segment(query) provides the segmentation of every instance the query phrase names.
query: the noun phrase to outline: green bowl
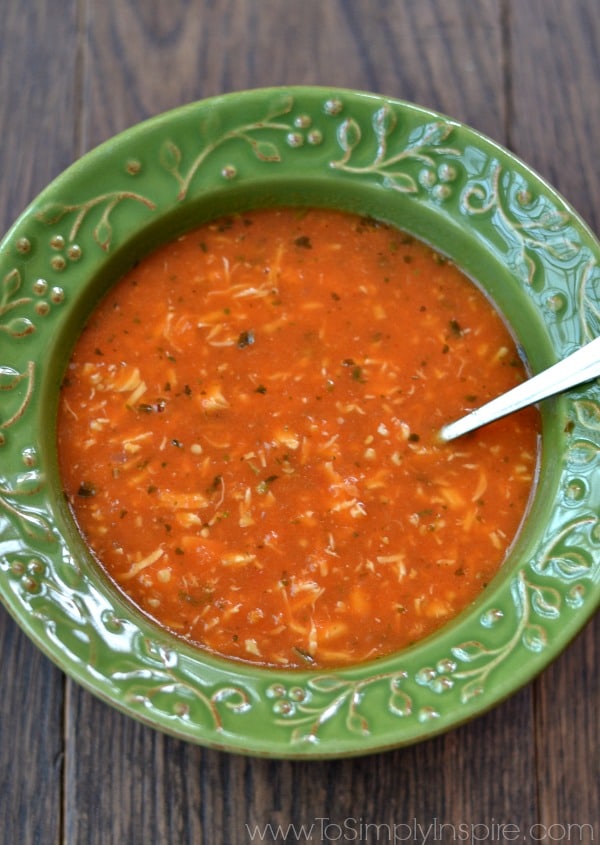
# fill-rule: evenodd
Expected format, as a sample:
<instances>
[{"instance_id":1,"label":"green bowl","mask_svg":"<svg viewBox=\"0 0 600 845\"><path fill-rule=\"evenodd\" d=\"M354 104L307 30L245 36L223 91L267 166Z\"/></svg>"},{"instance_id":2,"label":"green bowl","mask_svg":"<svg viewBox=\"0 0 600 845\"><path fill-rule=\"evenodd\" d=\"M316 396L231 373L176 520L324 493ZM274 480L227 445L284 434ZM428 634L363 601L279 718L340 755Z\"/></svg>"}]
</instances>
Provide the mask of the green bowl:
<instances>
[{"instance_id":1,"label":"green bowl","mask_svg":"<svg viewBox=\"0 0 600 845\"><path fill-rule=\"evenodd\" d=\"M102 574L77 531L66 504L57 467L55 422L59 385L77 335L97 300L140 256L192 226L232 211L279 204L335 207L387 220L445 252L489 293L514 330L533 371L545 368L600 333L600 245L571 207L523 163L485 137L451 119L413 105L365 93L323 88L261 89L209 99L166 113L128 130L80 159L40 194L3 239L0 254L0 596L5 606L35 643L68 674L105 701L160 730L200 744L243 753L288 758L321 758L360 754L412 743L448 730L492 707L543 670L597 610L600 594L600 385L596 382L544 403L539 480L526 522L501 572L473 605L431 637L389 658L340 670L306 671L268 669L215 658L170 635L129 604Z\"/></svg>"}]
</instances>

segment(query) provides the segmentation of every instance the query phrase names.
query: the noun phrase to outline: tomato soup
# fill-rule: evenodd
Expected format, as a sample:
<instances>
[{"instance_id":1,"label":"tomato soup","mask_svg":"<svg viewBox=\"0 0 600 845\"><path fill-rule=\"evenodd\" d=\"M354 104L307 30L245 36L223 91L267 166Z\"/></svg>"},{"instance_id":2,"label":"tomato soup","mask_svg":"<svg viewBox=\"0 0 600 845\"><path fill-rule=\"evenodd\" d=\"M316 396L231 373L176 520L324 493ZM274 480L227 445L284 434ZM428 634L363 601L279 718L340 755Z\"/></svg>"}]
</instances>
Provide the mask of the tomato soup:
<instances>
[{"instance_id":1,"label":"tomato soup","mask_svg":"<svg viewBox=\"0 0 600 845\"><path fill-rule=\"evenodd\" d=\"M215 654L268 666L297 667L337 666L387 655L430 634L475 600L499 569L523 519L535 478L538 450L538 413L530 408L449 444L437 440L440 427L523 380L526 374L509 330L483 293L452 264L424 244L380 222L329 210L267 209L231 216L190 232L142 260L109 293L93 313L76 346L62 387L58 424L58 448L64 486L78 526L102 568L137 606L171 631Z\"/></svg>"}]
</instances>

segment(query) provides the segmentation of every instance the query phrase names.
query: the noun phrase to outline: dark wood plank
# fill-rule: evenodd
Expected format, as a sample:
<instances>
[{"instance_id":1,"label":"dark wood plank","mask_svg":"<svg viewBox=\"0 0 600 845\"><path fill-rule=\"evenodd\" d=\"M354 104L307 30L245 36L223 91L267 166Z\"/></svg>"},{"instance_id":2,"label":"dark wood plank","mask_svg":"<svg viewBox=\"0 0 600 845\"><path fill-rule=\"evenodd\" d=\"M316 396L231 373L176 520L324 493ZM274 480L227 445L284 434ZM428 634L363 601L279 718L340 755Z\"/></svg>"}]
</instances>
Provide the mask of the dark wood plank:
<instances>
[{"instance_id":1,"label":"dark wood plank","mask_svg":"<svg viewBox=\"0 0 600 845\"><path fill-rule=\"evenodd\" d=\"M599 835L600 803L599 789L600 777L600 680L598 670L600 663L600 617L598 615L561 657L543 675L536 686L536 744L538 756L538 770L537 774L540 818L546 826L555 825L558 832L561 826L573 825L574 836L579 824L587 834L581 841L597 841Z\"/></svg>"},{"instance_id":2,"label":"dark wood plank","mask_svg":"<svg viewBox=\"0 0 600 845\"><path fill-rule=\"evenodd\" d=\"M188 101L233 90L274 85L321 84L372 90L445 111L502 141L505 129L500 2L496 0L480 0L476 4L453 0L378 0L377 4L362 0L303 0L302 4L273 0L223 0L219 3L112 0L90 5L88 19L90 52L86 62L84 140L86 148L146 117Z\"/></svg>"},{"instance_id":3,"label":"dark wood plank","mask_svg":"<svg viewBox=\"0 0 600 845\"><path fill-rule=\"evenodd\" d=\"M3 233L30 200L53 178L72 162L76 154L75 141L76 132L77 22L77 0L64 0L58 16L50 3L19 3L11 2L2 4L2 24L0 28L0 119L3 130L0 151L3 178L0 199L0 228Z\"/></svg>"},{"instance_id":4,"label":"dark wood plank","mask_svg":"<svg viewBox=\"0 0 600 845\"><path fill-rule=\"evenodd\" d=\"M526 690L470 725L417 746L363 758L317 762L280 761L247 758L199 748L162 735L119 714L77 688L71 687L69 719L66 794L68 811L65 842L104 845L108 829L115 840L137 845L150 841L192 843L250 843L252 833L292 825L307 832L306 841L322 842L326 825L330 840L340 839L339 832L367 831L369 839L361 836L355 841L376 842L375 825L407 837L408 830L433 831L446 824L446 834L462 824L490 824L490 820L532 824L535 820L534 753L523 717L532 704Z\"/></svg>"},{"instance_id":5,"label":"dark wood plank","mask_svg":"<svg viewBox=\"0 0 600 845\"><path fill-rule=\"evenodd\" d=\"M310 841L320 841L328 819L330 837L354 820L387 825L410 822L427 827L435 820L457 825L466 819L476 822L492 818L528 818L535 799L531 690L525 690L489 715L448 735L416 747L367 758L317 764L253 760L190 747L114 714L82 690L70 686L68 746L78 750L69 757L66 787L68 815L67 842L101 842L109 827L115 841L247 842L253 825L276 824L313 825ZM187 4L113 1L90 6L84 142L87 147L151 114L188 100L228 90L274 84L318 83L376 90L446 111L503 140L505 132L505 100L502 87L502 21L499 3L490 0L469 6L457 0L415 0L373 4L368 0L306 0L300 5L271 0Z\"/></svg>"},{"instance_id":6,"label":"dark wood plank","mask_svg":"<svg viewBox=\"0 0 600 845\"><path fill-rule=\"evenodd\" d=\"M417 746L363 758L322 763L278 763L271 761L253 761L245 766L246 799L236 803L237 820L232 832L263 829L266 824L312 828L313 842L327 841L323 836L323 825L329 824L330 841L343 840L339 831L347 831L348 840L377 842L395 841L421 841L427 830L431 841L452 841L452 831L459 832L461 824L486 824L493 818L504 821L528 818L536 800L532 764L520 746L523 739L523 716L530 704L529 693L523 692L474 723ZM447 826L442 840L441 824ZM378 839L376 825L381 826Z\"/></svg>"},{"instance_id":7,"label":"dark wood plank","mask_svg":"<svg viewBox=\"0 0 600 845\"><path fill-rule=\"evenodd\" d=\"M510 143L518 154L553 184L573 205L597 233L600 229L600 160L597 153L600 122L600 16L598 6L593 0L534 0L525 4L514 0L510 3L509 31L512 101Z\"/></svg>"},{"instance_id":8,"label":"dark wood plank","mask_svg":"<svg viewBox=\"0 0 600 845\"><path fill-rule=\"evenodd\" d=\"M151 842L204 843L226 841L220 838L220 803L223 799L217 772L206 772L201 750L188 744L176 741L132 721L70 684L68 698L67 746L70 750L66 762L64 843L95 845L116 842L134 845ZM208 801L198 790L199 783L208 794ZM205 823L208 839L203 833Z\"/></svg>"},{"instance_id":9,"label":"dark wood plank","mask_svg":"<svg viewBox=\"0 0 600 845\"><path fill-rule=\"evenodd\" d=\"M597 153L600 134L600 17L597 3L579 0L568 3L558 0L534 0L528 3L513 2L510 12L512 63L513 116L510 140L516 152L552 182L596 231L600 231L600 160ZM600 681L598 676L600 619L596 618L557 661L543 674L536 685L536 717L540 822L559 832L564 824L594 825L584 829L583 841L593 841L590 834L598 838L600 763Z\"/></svg>"},{"instance_id":10,"label":"dark wood plank","mask_svg":"<svg viewBox=\"0 0 600 845\"><path fill-rule=\"evenodd\" d=\"M0 228L3 232L40 189L72 160L75 154L74 137L76 41L76 1L65 0L58 15L46 4L3 3L0 33L0 123L2 130L0 149L0 171L2 175L2 190L0 194ZM0 606L0 657L2 669L2 693L0 700L0 841L8 843L59 843L61 835L63 746L63 676L34 646Z\"/></svg>"},{"instance_id":11,"label":"dark wood plank","mask_svg":"<svg viewBox=\"0 0 600 845\"><path fill-rule=\"evenodd\" d=\"M0 607L0 651L4 681L0 703L0 817L2 821L0 841L8 843L17 842L27 845L36 842L60 843L62 805L62 780L64 753L62 725L63 721L63 676L29 641L7 614L4 609Z\"/></svg>"}]
</instances>

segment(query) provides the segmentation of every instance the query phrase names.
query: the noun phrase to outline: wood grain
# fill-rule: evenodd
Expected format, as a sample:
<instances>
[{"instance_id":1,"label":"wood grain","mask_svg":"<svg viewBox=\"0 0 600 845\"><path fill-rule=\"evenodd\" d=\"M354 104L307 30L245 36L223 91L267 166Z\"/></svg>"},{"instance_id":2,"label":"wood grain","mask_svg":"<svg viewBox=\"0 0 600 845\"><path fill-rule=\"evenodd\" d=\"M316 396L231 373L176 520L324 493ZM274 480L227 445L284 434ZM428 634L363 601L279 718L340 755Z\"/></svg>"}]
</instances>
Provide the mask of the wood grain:
<instances>
[{"instance_id":1,"label":"wood grain","mask_svg":"<svg viewBox=\"0 0 600 845\"><path fill-rule=\"evenodd\" d=\"M77 19L75 2L63 2L59 16L53 14L49 4L3 4L0 32L0 125L2 129L0 148L0 171L2 178L0 209L0 227L3 231L45 185L73 160L76 106L74 84L77 68ZM0 697L0 843L59 843L62 820L62 796L64 676L37 650L0 606L0 647L2 675L2 693ZM53 46L60 41L65 48L58 51Z\"/></svg>"},{"instance_id":2,"label":"wood grain","mask_svg":"<svg viewBox=\"0 0 600 845\"><path fill-rule=\"evenodd\" d=\"M600 158L597 154L600 122L600 16L597 5L583 0L533 0L527 4L514 1L510 7L510 59L513 102L510 142L517 154L550 181L571 203L596 232L600 229Z\"/></svg>"},{"instance_id":3,"label":"wood grain","mask_svg":"<svg viewBox=\"0 0 600 845\"><path fill-rule=\"evenodd\" d=\"M419 824L424 828L436 821L458 826L466 820L529 818L536 799L534 738L525 716L532 706L527 689L474 723L417 746L357 759L317 762L258 760L198 748L159 734L116 713L80 689L71 687L68 745L74 752L68 755L66 788L67 842L101 844L109 827L117 840L129 843L164 842L246 843L248 828L270 824L314 826L312 841L319 842L321 819L327 819L332 835L349 820L362 820L376 825Z\"/></svg>"},{"instance_id":4,"label":"wood grain","mask_svg":"<svg viewBox=\"0 0 600 845\"><path fill-rule=\"evenodd\" d=\"M4 229L40 188L78 155L139 120L191 100L241 88L301 84L360 88L418 102L464 121L510 147L557 186L596 230L600 222L600 166L594 140L600 137L600 18L594 0L305 0L61 0L4 0L0 44L1 191L0 223ZM345 825L371 825L363 836L346 841L382 842L386 824L406 837L408 826L512 823L525 834L532 824L598 823L599 676L599 620L595 620L541 677L486 715L447 734L415 746L361 758L311 763L246 758L197 747L161 734L118 713L63 676L29 642L0 607L0 649L4 682L0 704L0 844L81 845L180 843L236 845L252 841L249 832L256 824L313 825L304 842L333 841Z\"/></svg>"},{"instance_id":5,"label":"wood grain","mask_svg":"<svg viewBox=\"0 0 600 845\"><path fill-rule=\"evenodd\" d=\"M556 186L591 226L598 230L600 223L600 161L597 151L600 134L600 17L598 9L580 0L567 4L558 0L537 0L529 3L513 3L510 17L512 56L513 100L511 130L511 143L516 152ZM600 620L596 619L535 684L538 798L540 822L547 825L590 824L600 817L599 783L600 779L600 682L597 669L600 665L599 636ZM531 103L548 104L532 112Z\"/></svg>"},{"instance_id":6,"label":"wood grain","mask_svg":"<svg viewBox=\"0 0 600 845\"><path fill-rule=\"evenodd\" d=\"M84 146L90 147L143 118L188 101L233 90L274 85L306 84L360 88L406 99L450 113L501 141L504 134L504 112L501 16L498 0L479 0L476 4L455 0L380 0L376 5L366 0L304 0L300 3L265 0L225 0L218 4L198 2L142 2L138 0L108 0L90 5L85 25L88 48L85 64Z\"/></svg>"},{"instance_id":7,"label":"wood grain","mask_svg":"<svg viewBox=\"0 0 600 845\"><path fill-rule=\"evenodd\" d=\"M2 200L0 204L0 226L3 232L14 219L45 185L73 161L75 129L77 114L76 81L78 73L77 37L78 25L76 0L66 0L61 6L60 15L53 14L52 3L3 4L0 32L0 121L2 128L2 142L0 146L0 160L2 176ZM56 42L62 45L60 49L55 49Z\"/></svg>"},{"instance_id":8,"label":"wood grain","mask_svg":"<svg viewBox=\"0 0 600 845\"><path fill-rule=\"evenodd\" d=\"M11 683L3 682L0 703L0 816L1 822L0 843L59 842L62 808L61 803L64 753L63 718L64 703L62 674L34 647L1 607L0 610L0 652L2 656L2 676Z\"/></svg>"}]
</instances>

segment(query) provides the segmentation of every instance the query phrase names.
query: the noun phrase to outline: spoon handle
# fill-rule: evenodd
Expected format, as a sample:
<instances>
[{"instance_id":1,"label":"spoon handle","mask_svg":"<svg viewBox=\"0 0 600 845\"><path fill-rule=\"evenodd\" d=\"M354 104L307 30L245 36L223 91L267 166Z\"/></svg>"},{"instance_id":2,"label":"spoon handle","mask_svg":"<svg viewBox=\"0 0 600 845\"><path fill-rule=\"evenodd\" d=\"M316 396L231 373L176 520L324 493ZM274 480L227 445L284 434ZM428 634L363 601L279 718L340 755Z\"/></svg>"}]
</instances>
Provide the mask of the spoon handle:
<instances>
[{"instance_id":1,"label":"spoon handle","mask_svg":"<svg viewBox=\"0 0 600 845\"><path fill-rule=\"evenodd\" d=\"M600 336L599 336L559 362L456 421L444 426L438 434L443 441L449 441L529 405L600 376Z\"/></svg>"}]
</instances>

